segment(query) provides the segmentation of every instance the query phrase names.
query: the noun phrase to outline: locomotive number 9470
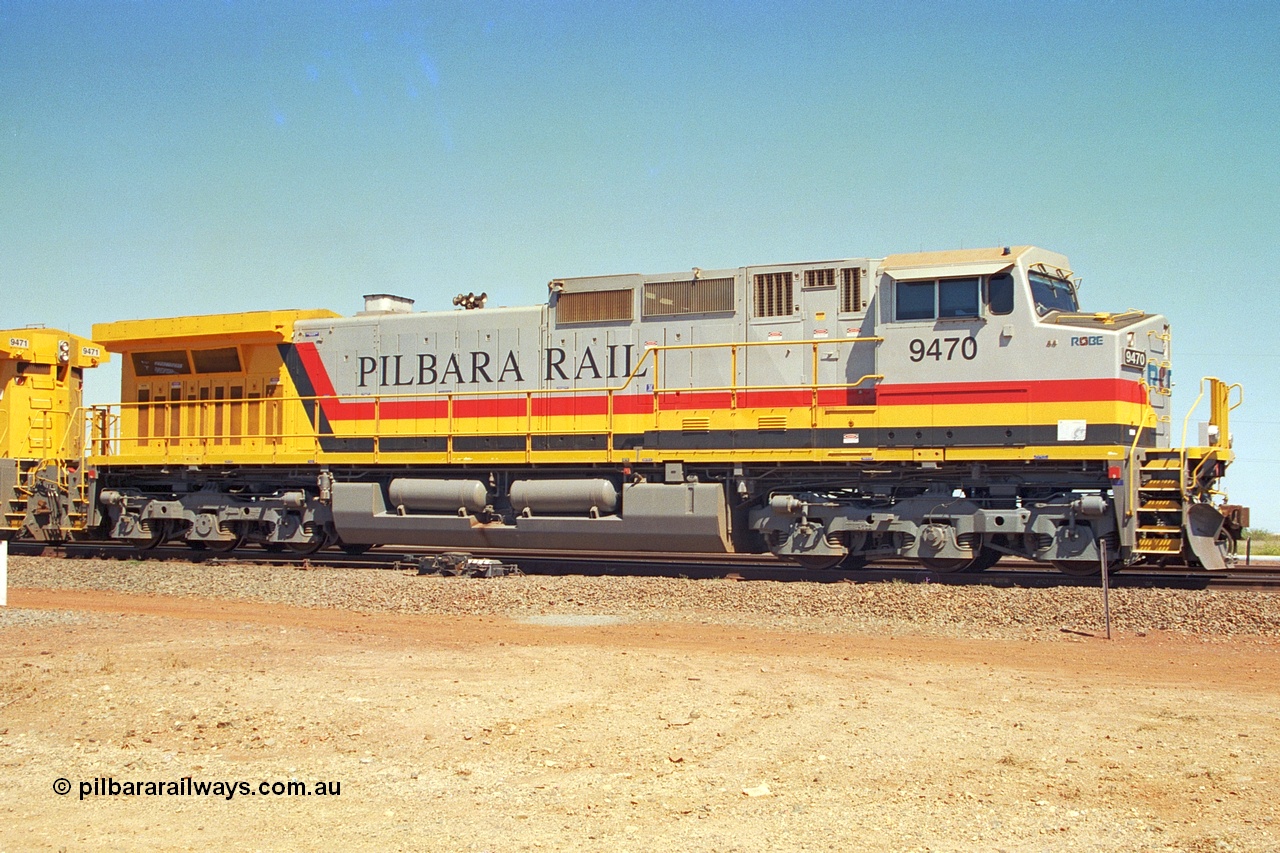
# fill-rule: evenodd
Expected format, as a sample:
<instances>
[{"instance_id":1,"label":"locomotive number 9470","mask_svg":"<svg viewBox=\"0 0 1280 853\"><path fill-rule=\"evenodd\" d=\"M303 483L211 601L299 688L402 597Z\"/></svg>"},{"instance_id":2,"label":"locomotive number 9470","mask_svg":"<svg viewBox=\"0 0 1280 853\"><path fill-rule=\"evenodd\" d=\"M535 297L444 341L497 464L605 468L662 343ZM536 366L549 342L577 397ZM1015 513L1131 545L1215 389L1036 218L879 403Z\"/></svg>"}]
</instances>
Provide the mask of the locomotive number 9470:
<instances>
[{"instance_id":1,"label":"locomotive number 9470","mask_svg":"<svg viewBox=\"0 0 1280 853\"><path fill-rule=\"evenodd\" d=\"M978 343L975 337L962 337L935 338L928 342L919 338L912 339L909 344L911 361L920 362L927 358L931 358L936 361L950 361L960 358L971 361L975 359L978 353Z\"/></svg>"}]
</instances>

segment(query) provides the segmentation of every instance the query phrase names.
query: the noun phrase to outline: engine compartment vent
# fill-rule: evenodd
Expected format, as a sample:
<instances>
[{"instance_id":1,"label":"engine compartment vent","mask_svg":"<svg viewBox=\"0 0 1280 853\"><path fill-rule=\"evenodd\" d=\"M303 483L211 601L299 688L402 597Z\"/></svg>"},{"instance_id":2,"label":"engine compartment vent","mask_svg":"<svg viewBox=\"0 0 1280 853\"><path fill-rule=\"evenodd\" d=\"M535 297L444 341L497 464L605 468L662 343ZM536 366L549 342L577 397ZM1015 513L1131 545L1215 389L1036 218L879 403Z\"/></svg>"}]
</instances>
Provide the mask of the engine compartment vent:
<instances>
[{"instance_id":1,"label":"engine compartment vent","mask_svg":"<svg viewBox=\"0 0 1280 853\"><path fill-rule=\"evenodd\" d=\"M644 286L643 317L653 317L701 313L729 312L734 310L734 277L712 279L702 279L662 282L646 282Z\"/></svg>"},{"instance_id":2,"label":"engine compartment vent","mask_svg":"<svg viewBox=\"0 0 1280 853\"><path fill-rule=\"evenodd\" d=\"M633 317L633 292L630 288L608 290L571 292L563 292L559 294L555 308L558 324L621 321L630 321Z\"/></svg>"},{"instance_id":3,"label":"engine compartment vent","mask_svg":"<svg viewBox=\"0 0 1280 853\"><path fill-rule=\"evenodd\" d=\"M793 274L788 272L758 274L754 276L754 316L759 317L791 317L794 308L793 287Z\"/></svg>"}]
</instances>

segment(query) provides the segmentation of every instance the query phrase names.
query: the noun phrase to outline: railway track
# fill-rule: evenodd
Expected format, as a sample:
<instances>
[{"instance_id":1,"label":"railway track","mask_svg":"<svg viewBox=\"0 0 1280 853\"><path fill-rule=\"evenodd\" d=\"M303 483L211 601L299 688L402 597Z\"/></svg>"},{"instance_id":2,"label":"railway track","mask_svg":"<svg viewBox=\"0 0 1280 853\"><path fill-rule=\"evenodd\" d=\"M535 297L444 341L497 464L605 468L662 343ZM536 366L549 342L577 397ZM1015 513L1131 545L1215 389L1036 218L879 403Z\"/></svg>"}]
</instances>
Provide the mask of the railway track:
<instances>
[{"instance_id":1,"label":"railway track","mask_svg":"<svg viewBox=\"0 0 1280 853\"><path fill-rule=\"evenodd\" d=\"M814 570L782 563L770 555L694 555L674 553L649 553L642 555L620 555L615 552L515 552L498 550L478 555L518 567L525 575L644 576L714 579L863 583L892 581L960 586L982 585L998 587L1101 587L1101 578L1066 575L1051 566L1022 559L1006 559L997 567L980 573L950 573L935 571L904 559L886 559L859 570ZM222 563L274 565L295 565L308 568L338 567L427 572L445 549L419 547L389 546L356 555L333 550L307 555L269 553L252 548L219 553L164 546L146 551L109 543L65 543L57 545L29 542L10 542L10 552L17 555L81 558L166 560L216 565ZM1131 567L1111 574L1109 580L1113 588L1238 589L1280 591L1280 561L1238 566L1226 571L1211 572L1191 567Z\"/></svg>"}]
</instances>

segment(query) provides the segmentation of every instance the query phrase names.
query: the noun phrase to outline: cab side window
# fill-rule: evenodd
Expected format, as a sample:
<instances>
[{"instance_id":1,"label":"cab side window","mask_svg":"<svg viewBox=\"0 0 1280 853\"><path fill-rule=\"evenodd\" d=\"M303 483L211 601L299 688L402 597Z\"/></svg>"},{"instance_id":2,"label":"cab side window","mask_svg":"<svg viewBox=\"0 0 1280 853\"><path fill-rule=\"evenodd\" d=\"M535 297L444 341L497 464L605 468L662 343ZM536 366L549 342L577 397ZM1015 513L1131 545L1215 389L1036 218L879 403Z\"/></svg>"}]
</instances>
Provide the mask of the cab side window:
<instances>
[{"instance_id":1,"label":"cab side window","mask_svg":"<svg viewBox=\"0 0 1280 853\"><path fill-rule=\"evenodd\" d=\"M939 281L939 318L979 317L979 277L968 278L946 279Z\"/></svg>"},{"instance_id":2,"label":"cab side window","mask_svg":"<svg viewBox=\"0 0 1280 853\"><path fill-rule=\"evenodd\" d=\"M895 316L897 320L914 320L935 319L935 281L907 282L897 282L896 289L897 298Z\"/></svg>"},{"instance_id":3,"label":"cab side window","mask_svg":"<svg viewBox=\"0 0 1280 853\"><path fill-rule=\"evenodd\" d=\"M987 292L987 302L989 312L994 315L1006 315L1012 313L1014 305L1014 284L1013 277L1007 273L991 276L988 281Z\"/></svg>"},{"instance_id":4,"label":"cab side window","mask_svg":"<svg viewBox=\"0 0 1280 853\"><path fill-rule=\"evenodd\" d=\"M896 304L895 319L900 321L965 318L975 318L981 315L980 277L965 277L923 281L899 281L896 285Z\"/></svg>"}]
</instances>

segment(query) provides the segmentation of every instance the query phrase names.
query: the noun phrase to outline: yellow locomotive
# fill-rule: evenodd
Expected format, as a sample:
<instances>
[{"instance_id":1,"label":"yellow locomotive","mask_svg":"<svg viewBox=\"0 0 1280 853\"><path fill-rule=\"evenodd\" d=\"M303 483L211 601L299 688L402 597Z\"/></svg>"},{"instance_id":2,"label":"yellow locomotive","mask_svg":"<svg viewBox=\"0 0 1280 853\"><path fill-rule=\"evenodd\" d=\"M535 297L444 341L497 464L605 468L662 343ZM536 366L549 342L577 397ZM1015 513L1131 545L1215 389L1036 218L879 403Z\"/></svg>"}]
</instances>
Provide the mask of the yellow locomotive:
<instances>
[{"instance_id":1,"label":"yellow locomotive","mask_svg":"<svg viewBox=\"0 0 1280 853\"><path fill-rule=\"evenodd\" d=\"M86 527L93 513L93 488L85 465L83 390L85 371L109 360L109 355L95 342L58 330L35 327L0 332L0 501L4 509L4 524L0 526L0 535L17 533L38 540L57 540Z\"/></svg>"}]
</instances>

